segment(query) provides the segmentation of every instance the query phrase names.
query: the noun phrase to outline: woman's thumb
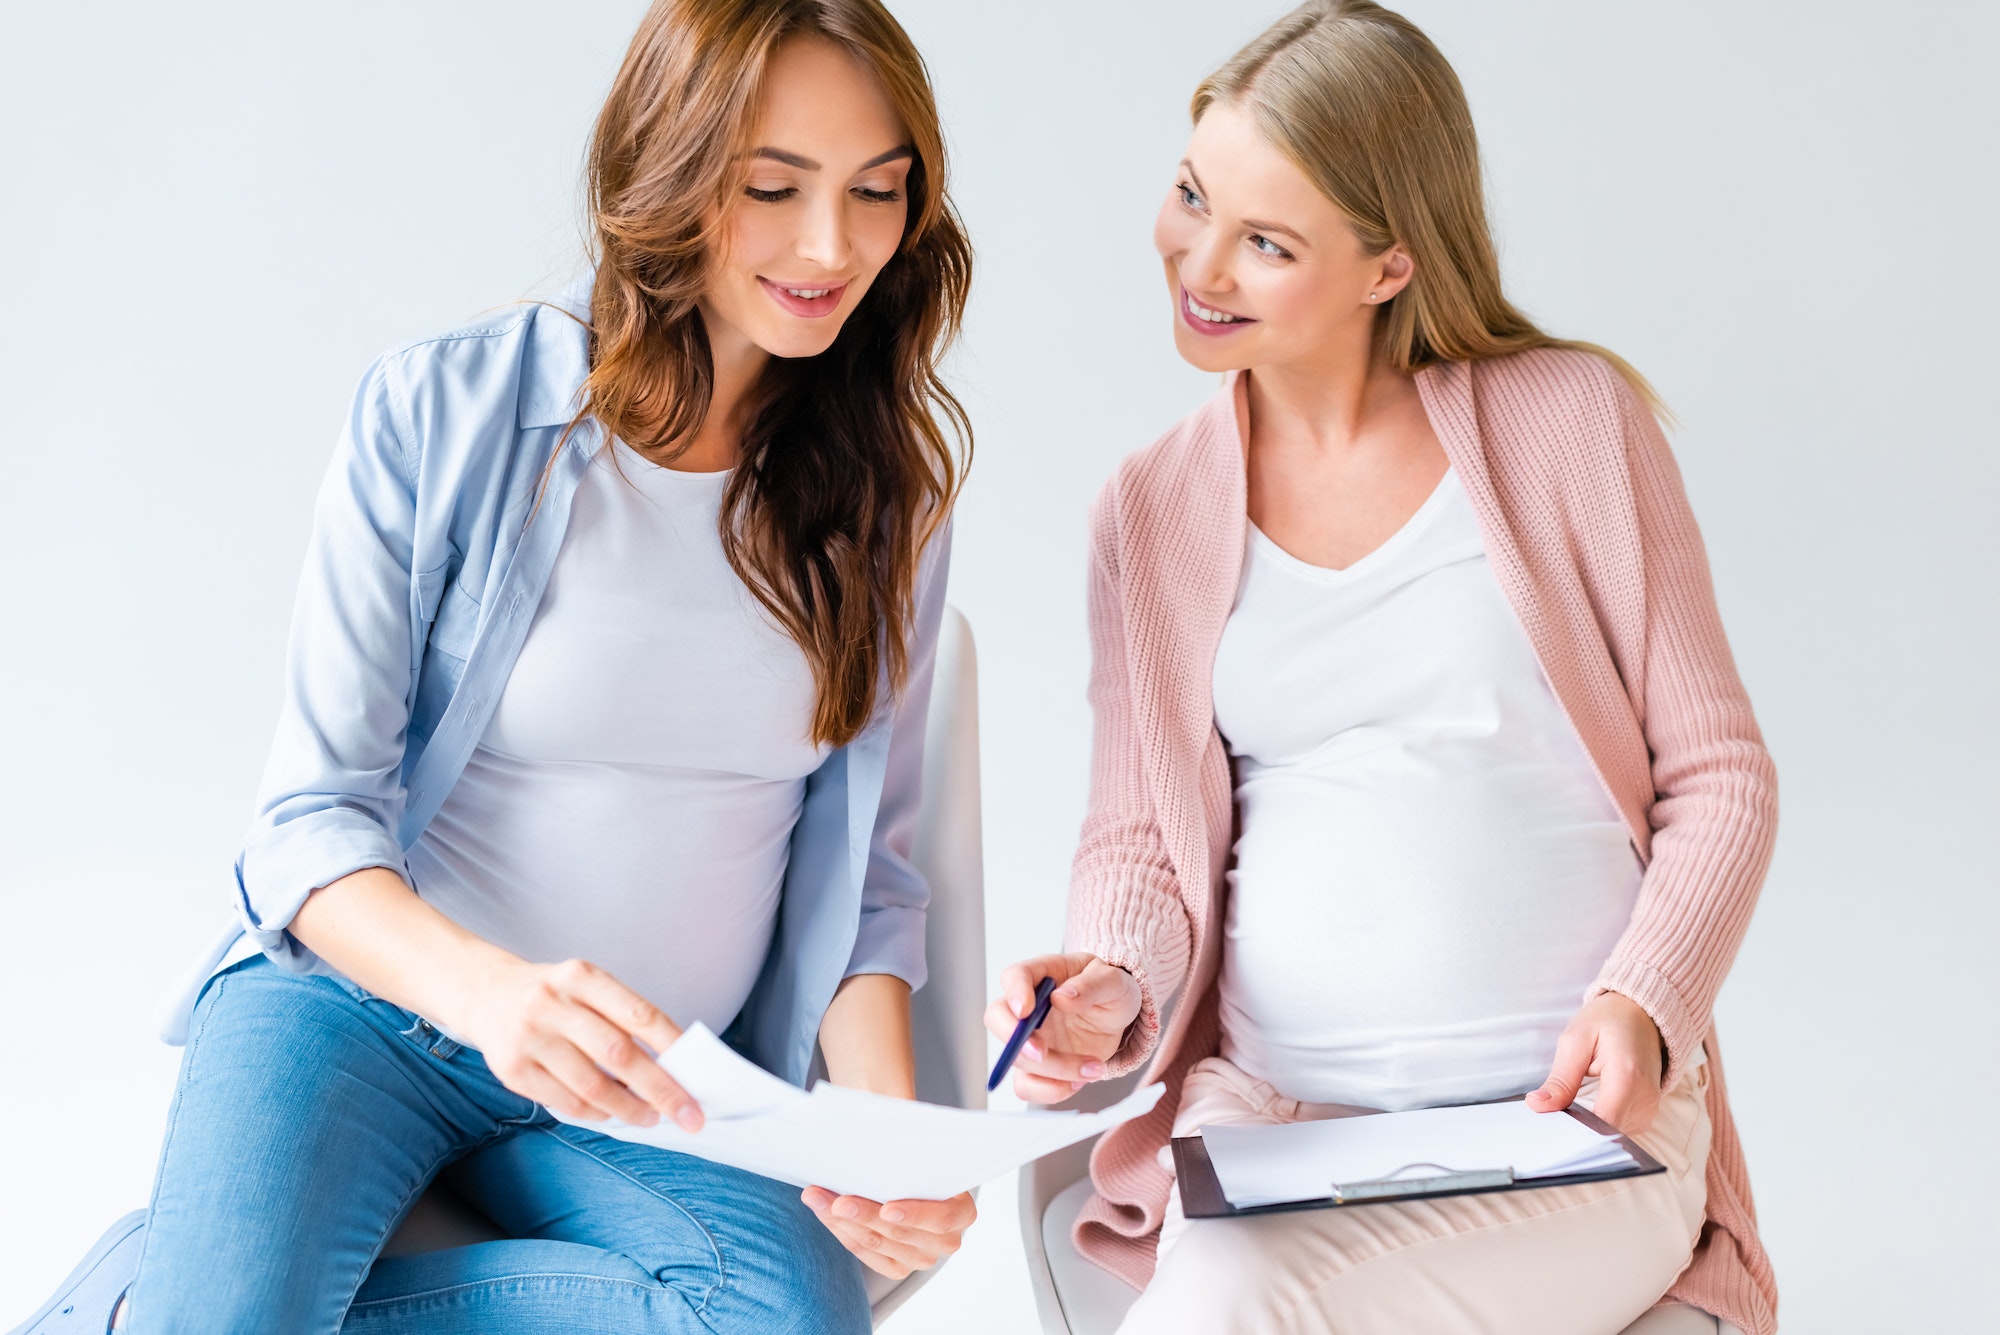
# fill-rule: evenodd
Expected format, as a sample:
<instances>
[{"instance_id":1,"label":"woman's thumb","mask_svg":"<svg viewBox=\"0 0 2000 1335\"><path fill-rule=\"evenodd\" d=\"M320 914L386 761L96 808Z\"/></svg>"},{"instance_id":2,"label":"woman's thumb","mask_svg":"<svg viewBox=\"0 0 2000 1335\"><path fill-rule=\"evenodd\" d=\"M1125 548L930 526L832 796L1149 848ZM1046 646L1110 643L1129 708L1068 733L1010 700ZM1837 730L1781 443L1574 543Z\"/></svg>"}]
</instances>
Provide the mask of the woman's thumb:
<instances>
[{"instance_id":1,"label":"woman's thumb","mask_svg":"<svg viewBox=\"0 0 2000 1335\"><path fill-rule=\"evenodd\" d=\"M1584 1045L1566 1033L1559 1042L1552 1069L1544 1084L1528 1096L1529 1102L1548 1112L1566 1108L1574 1101L1587 1071L1588 1053Z\"/></svg>"}]
</instances>

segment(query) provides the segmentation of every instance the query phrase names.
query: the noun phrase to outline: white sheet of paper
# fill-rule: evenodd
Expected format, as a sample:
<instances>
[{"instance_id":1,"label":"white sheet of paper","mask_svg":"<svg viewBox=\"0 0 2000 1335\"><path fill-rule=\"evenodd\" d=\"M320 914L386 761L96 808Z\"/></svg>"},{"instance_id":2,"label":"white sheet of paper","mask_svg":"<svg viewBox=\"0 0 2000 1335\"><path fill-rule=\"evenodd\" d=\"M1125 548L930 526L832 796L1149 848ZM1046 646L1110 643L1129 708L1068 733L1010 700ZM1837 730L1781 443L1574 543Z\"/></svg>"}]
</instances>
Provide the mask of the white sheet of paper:
<instances>
[{"instance_id":1,"label":"white sheet of paper","mask_svg":"<svg viewBox=\"0 0 2000 1335\"><path fill-rule=\"evenodd\" d=\"M1512 1168L1516 1179L1612 1169L1633 1163L1618 1142L1561 1113L1540 1114L1515 1101L1378 1114L1274 1126L1212 1126L1200 1132L1225 1197L1237 1208L1323 1198L1334 1184L1440 1175L1443 1171Z\"/></svg>"},{"instance_id":2,"label":"white sheet of paper","mask_svg":"<svg viewBox=\"0 0 2000 1335\"><path fill-rule=\"evenodd\" d=\"M1016 1113L961 1110L854 1091L821 1082L809 1094L760 1069L728 1047L704 1025L696 1023L661 1058L661 1064L702 1107L704 1129L691 1134L670 1123L641 1128L619 1122L575 1124L619 1138L694 1155L801 1186L815 1185L880 1201L945 1199L1152 1109L1164 1090L1155 1083L1100 1113Z\"/></svg>"}]
</instances>

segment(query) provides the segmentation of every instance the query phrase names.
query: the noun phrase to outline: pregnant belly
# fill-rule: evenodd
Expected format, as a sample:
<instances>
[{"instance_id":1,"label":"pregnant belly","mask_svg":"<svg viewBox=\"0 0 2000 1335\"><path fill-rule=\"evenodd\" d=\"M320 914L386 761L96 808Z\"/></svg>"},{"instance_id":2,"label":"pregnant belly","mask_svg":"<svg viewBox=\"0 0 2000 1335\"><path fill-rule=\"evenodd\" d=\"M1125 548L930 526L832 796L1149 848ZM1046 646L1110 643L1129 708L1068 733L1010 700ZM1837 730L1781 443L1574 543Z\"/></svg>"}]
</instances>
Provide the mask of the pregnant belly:
<instances>
[{"instance_id":1,"label":"pregnant belly","mask_svg":"<svg viewBox=\"0 0 2000 1335\"><path fill-rule=\"evenodd\" d=\"M1246 781L1238 791L1242 827L1231 877L1223 963L1224 1020L1233 1050L1249 1057L1247 1068L1294 1097L1382 1106L1500 1096L1494 1085L1537 1080L1555 1040L1629 920L1640 872L1622 823L1604 795L1568 774L1525 770L1468 777L1416 772L1327 777L1290 774ZM1374 1097L1330 1097L1331 1081L1352 1078L1344 1092Z\"/></svg>"},{"instance_id":2,"label":"pregnant belly","mask_svg":"<svg viewBox=\"0 0 2000 1335\"><path fill-rule=\"evenodd\" d=\"M526 959L547 962L579 957L598 964L684 1025L700 1019L719 1032L731 1022L754 984L771 939L804 783L634 765L526 761L480 747L438 815L410 853L410 871L422 897L461 926Z\"/></svg>"}]
</instances>

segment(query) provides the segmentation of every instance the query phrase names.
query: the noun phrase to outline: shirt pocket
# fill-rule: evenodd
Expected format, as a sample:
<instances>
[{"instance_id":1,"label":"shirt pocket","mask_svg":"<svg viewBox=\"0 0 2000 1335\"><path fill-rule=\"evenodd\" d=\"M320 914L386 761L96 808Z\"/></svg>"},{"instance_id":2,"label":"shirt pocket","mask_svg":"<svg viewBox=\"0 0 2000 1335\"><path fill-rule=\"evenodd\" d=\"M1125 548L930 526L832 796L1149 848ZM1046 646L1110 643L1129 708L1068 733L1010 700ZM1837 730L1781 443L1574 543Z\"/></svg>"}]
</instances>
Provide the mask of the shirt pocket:
<instances>
[{"instance_id":1,"label":"shirt pocket","mask_svg":"<svg viewBox=\"0 0 2000 1335\"><path fill-rule=\"evenodd\" d=\"M427 647L463 662L470 655L482 610L481 604L465 592L461 584L455 581L445 589L429 632Z\"/></svg>"},{"instance_id":2,"label":"shirt pocket","mask_svg":"<svg viewBox=\"0 0 2000 1335\"><path fill-rule=\"evenodd\" d=\"M412 577L411 597L413 618L413 636L410 650L410 667L413 677L421 676L426 651L430 644L433 628L447 594L455 588L461 568L461 560L454 548L447 560L428 570L415 572Z\"/></svg>"},{"instance_id":3,"label":"shirt pocket","mask_svg":"<svg viewBox=\"0 0 2000 1335\"><path fill-rule=\"evenodd\" d=\"M478 630L483 606L455 582L444 591L428 631L417 680L410 722L411 742L422 743L431 736L459 686Z\"/></svg>"}]
</instances>

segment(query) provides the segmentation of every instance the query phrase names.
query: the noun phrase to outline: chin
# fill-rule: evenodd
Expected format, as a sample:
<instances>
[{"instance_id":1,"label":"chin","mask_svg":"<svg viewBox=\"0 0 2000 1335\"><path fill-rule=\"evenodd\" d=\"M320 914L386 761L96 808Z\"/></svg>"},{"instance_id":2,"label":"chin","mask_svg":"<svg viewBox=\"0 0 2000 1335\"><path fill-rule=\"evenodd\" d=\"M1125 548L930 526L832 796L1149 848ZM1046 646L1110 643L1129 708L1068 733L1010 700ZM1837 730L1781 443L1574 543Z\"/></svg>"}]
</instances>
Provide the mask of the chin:
<instances>
[{"instance_id":1,"label":"chin","mask_svg":"<svg viewBox=\"0 0 2000 1335\"><path fill-rule=\"evenodd\" d=\"M1174 339L1177 351L1184 361L1204 372L1221 373L1245 369L1255 364L1255 358L1239 348L1217 346L1218 341L1189 331L1182 327L1177 316Z\"/></svg>"},{"instance_id":2,"label":"chin","mask_svg":"<svg viewBox=\"0 0 2000 1335\"><path fill-rule=\"evenodd\" d=\"M837 339L841 326L837 323L826 329L827 321L815 321L815 327L808 329L773 329L753 341L770 356L786 359L798 359L816 356L826 351Z\"/></svg>"}]
</instances>

